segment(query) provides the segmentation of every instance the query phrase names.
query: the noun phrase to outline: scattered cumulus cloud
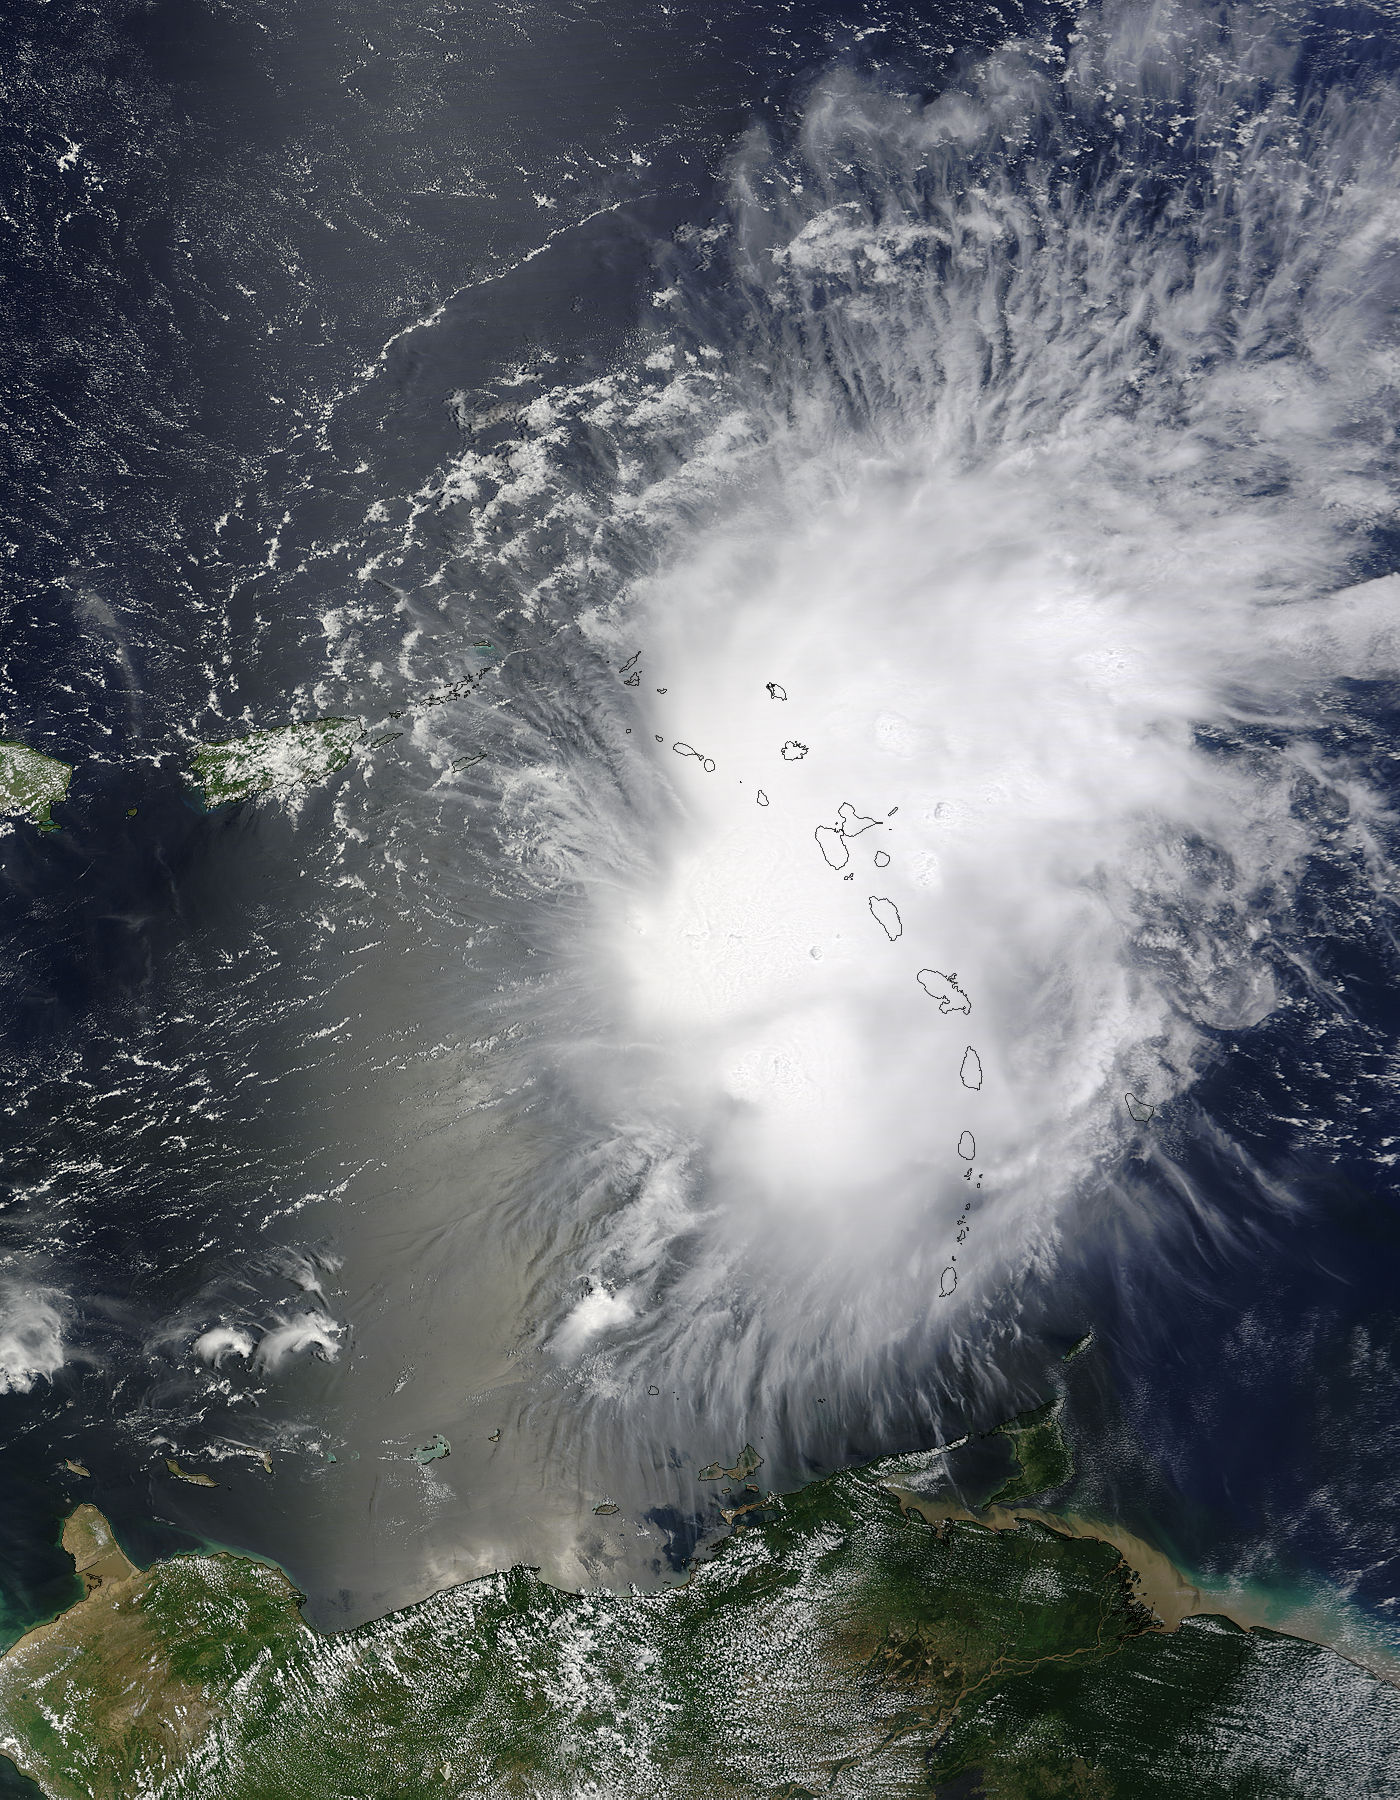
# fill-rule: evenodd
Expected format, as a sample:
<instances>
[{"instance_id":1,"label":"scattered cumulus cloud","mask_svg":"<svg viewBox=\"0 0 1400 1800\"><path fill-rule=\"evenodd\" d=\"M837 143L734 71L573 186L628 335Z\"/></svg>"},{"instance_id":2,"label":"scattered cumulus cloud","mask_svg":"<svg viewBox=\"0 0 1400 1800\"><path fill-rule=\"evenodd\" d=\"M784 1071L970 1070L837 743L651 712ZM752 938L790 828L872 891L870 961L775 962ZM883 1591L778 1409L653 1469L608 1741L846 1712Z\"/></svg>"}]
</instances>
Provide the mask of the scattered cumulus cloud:
<instances>
[{"instance_id":1,"label":"scattered cumulus cloud","mask_svg":"<svg viewBox=\"0 0 1400 1800\"><path fill-rule=\"evenodd\" d=\"M196 1339L194 1346L195 1353L204 1361L217 1367L222 1365L231 1355L246 1359L251 1356L254 1348L254 1340L245 1330L220 1324L207 1330Z\"/></svg>"},{"instance_id":2,"label":"scattered cumulus cloud","mask_svg":"<svg viewBox=\"0 0 1400 1800\"><path fill-rule=\"evenodd\" d=\"M30 1392L38 1380L50 1380L65 1363L64 1326L58 1304L59 1296L50 1290L8 1282L0 1286L0 1393Z\"/></svg>"},{"instance_id":3,"label":"scattered cumulus cloud","mask_svg":"<svg viewBox=\"0 0 1400 1800\"><path fill-rule=\"evenodd\" d=\"M310 1309L283 1320L268 1331L257 1344L256 1360L263 1368L273 1371L280 1369L292 1357L308 1351L325 1361L334 1361L338 1356L345 1327L322 1311Z\"/></svg>"}]
</instances>

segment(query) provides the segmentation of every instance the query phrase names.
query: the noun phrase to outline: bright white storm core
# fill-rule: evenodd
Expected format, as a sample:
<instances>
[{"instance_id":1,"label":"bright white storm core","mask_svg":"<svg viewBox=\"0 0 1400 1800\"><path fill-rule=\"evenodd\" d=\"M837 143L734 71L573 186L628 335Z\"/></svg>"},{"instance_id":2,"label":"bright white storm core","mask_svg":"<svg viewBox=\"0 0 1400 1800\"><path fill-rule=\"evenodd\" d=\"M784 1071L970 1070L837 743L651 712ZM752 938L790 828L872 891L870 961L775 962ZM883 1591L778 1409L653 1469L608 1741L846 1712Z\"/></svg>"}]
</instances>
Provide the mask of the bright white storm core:
<instances>
[{"instance_id":1,"label":"bright white storm core","mask_svg":"<svg viewBox=\"0 0 1400 1800\"><path fill-rule=\"evenodd\" d=\"M551 638L565 690L515 716L500 848L537 869L549 973L533 983L513 1079L543 1082L571 1126L528 1177L537 1198L539 1341L588 1394L617 1401L649 1382L739 1422L777 1395L818 1390L879 1413L897 1368L922 1367L933 1412L943 1366L968 1370L1090 1233L1151 1236L1156 1190L1173 1191L1225 1239L1233 1221L1172 1165L1174 1136L1144 1126L1185 1099L1229 1039L1276 1008L1278 960L1308 958L1288 932L1294 884L1319 853L1384 888L1373 832L1385 809L1362 768L1329 748L1324 723L1348 684L1394 671L1399 590L1367 561L1395 506L1397 111L1393 92L1333 95L1271 20L1166 5L1086 15L1069 45L1013 44L927 104L840 72L814 88L795 144L752 138L733 161L724 212L665 251L636 365L573 387L539 382L506 435L463 454L424 497L509 594L524 639Z\"/></svg>"},{"instance_id":2,"label":"bright white storm core","mask_svg":"<svg viewBox=\"0 0 1400 1800\"><path fill-rule=\"evenodd\" d=\"M138 1342L125 1417L153 1456L190 1455L192 1419L219 1454L263 1462L292 1568L363 1615L518 1557L566 1580L664 1575L696 1539L715 1492L695 1470L757 1448L764 1482L982 1430L1026 1402L1028 1345L1064 1345L1120 1302L1124 1343L1171 1295L1220 1293L1317 1202L1295 1176L1346 1133L1389 1156L1378 1135L1394 1075L1337 972L1337 945L1376 947L1393 894L1393 727L1375 724L1399 658L1400 90L1352 56L1343 24L1323 43L1300 10L1114 3L962 63L935 93L907 77L827 64L773 126L735 141L685 224L624 226L620 200L553 232L550 193L515 268L454 296L386 347L325 428L316 465L250 575L249 634L276 630L275 582L330 575L297 648L319 673L275 699L285 718L334 720L355 757L310 798L220 815L208 829L230 884L273 844L177 1010L230 1052L197 1105L256 1095L240 1144L267 1125L236 1252L192 1249L158 1326L107 1311ZM0 1373L16 1389L110 1354L65 1308L62 1267L0 1350ZM626 238L645 273L606 352L566 342L570 290ZM366 469L425 393L439 435L376 466L362 527L314 542L319 495ZM530 280L556 281L565 325L520 356L474 349ZM164 1081L195 1049L143 1050L131 1081Z\"/></svg>"}]
</instances>

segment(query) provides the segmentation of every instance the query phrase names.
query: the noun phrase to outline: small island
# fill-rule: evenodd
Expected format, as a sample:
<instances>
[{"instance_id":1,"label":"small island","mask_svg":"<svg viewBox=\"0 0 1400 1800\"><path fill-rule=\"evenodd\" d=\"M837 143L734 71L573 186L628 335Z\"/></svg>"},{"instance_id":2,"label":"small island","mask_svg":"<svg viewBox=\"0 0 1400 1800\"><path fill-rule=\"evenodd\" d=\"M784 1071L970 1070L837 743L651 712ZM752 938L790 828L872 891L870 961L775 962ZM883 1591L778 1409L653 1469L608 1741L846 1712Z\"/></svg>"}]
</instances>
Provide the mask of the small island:
<instances>
[{"instance_id":1,"label":"small island","mask_svg":"<svg viewBox=\"0 0 1400 1800\"><path fill-rule=\"evenodd\" d=\"M938 1003L940 1013L946 1016L952 1014L969 1014L971 1010L971 1000L959 985L956 973L948 974L928 967L917 971L916 979L927 995Z\"/></svg>"},{"instance_id":2,"label":"small island","mask_svg":"<svg viewBox=\"0 0 1400 1800\"><path fill-rule=\"evenodd\" d=\"M763 1461L751 1443L746 1443L733 1466L726 1467L723 1463L717 1461L706 1466L698 1471L697 1479L706 1482L724 1480L743 1481L763 1466Z\"/></svg>"},{"instance_id":3,"label":"small island","mask_svg":"<svg viewBox=\"0 0 1400 1800\"><path fill-rule=\"evenodd\" d=\"M896 903L887 897L879 896L871 896L868 903L871 914L881 926L890 942L895 942L902 936L903 928L902 919Z\"/></svg>"},{"instance_id":4,"label":"small island","mask_svg":"<svg viewBox=\"0 0 1400 1800\"><path fill-rule=\"evenodd\" d=\"M185 1469L176 1459L165 1458L165 1466L170 1475L190 1485L212 1488L218 1485L213 1478L206 1474Z\"/></svg>"}]
</instances>

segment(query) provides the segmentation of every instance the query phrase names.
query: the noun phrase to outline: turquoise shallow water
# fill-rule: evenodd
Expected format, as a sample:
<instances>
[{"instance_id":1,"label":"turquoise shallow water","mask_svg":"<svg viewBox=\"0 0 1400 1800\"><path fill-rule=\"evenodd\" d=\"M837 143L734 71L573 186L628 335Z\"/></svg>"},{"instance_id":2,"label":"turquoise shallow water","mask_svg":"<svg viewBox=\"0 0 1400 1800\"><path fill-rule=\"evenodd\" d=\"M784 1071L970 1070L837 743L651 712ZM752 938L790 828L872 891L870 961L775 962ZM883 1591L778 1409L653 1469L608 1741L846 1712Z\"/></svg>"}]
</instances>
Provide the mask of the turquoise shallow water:
<instances>
[{"instance_id":1,"label":"turquoise shallow water","mask_svg":"<svg viewBox=\"0 0 1400 1800\"><path fill-rule=\"evenodd\" d=\"M214 1540L279 1559L334 1625L519 1557L580 1583L673 1580L716 1513L694 1470L753 1438L778 1484L990 1424L1041 1398L1061 1347L1092 1321L1097 1345L1069 1374L1079 1475L1066 1502L1140 1529L1209 1586L1341 1595L1393 1644L1400 1565L1394 1071L1394 687L1381 643L1308 692L1285 641L1251 663L1222 626L1389 574L1400 559L1385 506L1395 399L1367 345L1391 342L1395 294L1318 198L1321 167L1388 168L1393 21L1385 8L1330 22L1284 8L1215 90L1185 54L1070 119L1046 101L1070 21L1052 8L958 122L924 108L954 63L1026 22L973 7L958 14L694 7L665 25L620 6L531 24L446 53L422 17L336 6L279 21L274 45L240 12L193 23L111 7L90 44L55 14L26 101L48 134L6 145L50 221L93 203L64 273L25 264L72 343L35 349L54 449L12 509L26 602L6 616L5 726L80 764L58 833L0 840L6 1172L0 1575L12 1633L71 1596L56 1521L77 1497L102 1504L138 1560ZM710 1042L686 1020L620 1024L616 995L722 969L756 862L705 896L719 924L688 963L590 962L602 908L632 905L705 816L649 741L600 617L623 594L705 721L755 632L765 658L786 629L853 714L879 651L925 683L912 719L873 707L882 752L957 790L931 819L977 818L905 908L950 870L958 931L995 940L1026 978L999 1014L991 954L973 1014L988 1069L987 1187L948 1176L911 1130L944 1096L861 984L807 1039L791 1020L751 1043L743 1006L713 1022L729 1086L687 1112ZM383 750L296 805L203 811L182 778L195 741L331 709L361 715ZM793 1159L816 1189L849 1146L798 1077L812 1045L858 1082L860 1216L825 1257L815 1207L784 1240L762 1181ZM1058 709L1064 665L1119 669L1040 599L1042 535L1162 686L1113 688L1116 726L1061 762L1093 707ZM977 765L1012 743L1005 793L1050 784L1054 830L975 811ZM1172 82L1246 156L1250 203L1169 120ZM224 1328L261 1348L216 1364L194 1348ZM1232 674L1222 698L1201 672L1209 627ZM1152 772L1129 823L1113 809L1140 757ZM1117 1096L1142 1089L1159 1104L1131 1138ZM216 1474L213 1492L169 1481L167 1455ZM1001 224L957 210L973 169ZM935 1305L956 1256L967 1311ZM1006 96L1006 132L977 125L991 90ZM413 1453L441 1431L454 1450L425 1470ZM1278 221L1272 241L1233 232L1239 216ZM29 434L32 390L0 396Z\"/></svg>"}]
</instances>

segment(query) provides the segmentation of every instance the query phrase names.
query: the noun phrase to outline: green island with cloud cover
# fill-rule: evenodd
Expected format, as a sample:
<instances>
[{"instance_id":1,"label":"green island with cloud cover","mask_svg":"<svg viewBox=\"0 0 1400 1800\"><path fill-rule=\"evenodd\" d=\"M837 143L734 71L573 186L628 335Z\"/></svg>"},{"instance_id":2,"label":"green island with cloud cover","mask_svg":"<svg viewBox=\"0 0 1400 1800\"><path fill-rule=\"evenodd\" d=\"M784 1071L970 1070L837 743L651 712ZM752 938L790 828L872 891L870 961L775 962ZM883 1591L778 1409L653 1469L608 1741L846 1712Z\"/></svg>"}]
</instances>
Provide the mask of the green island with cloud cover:
<instances>
[{"instance_id":1,"label":"green island with cloud cover","mask_svg":"<svg viewBox=\"0 0 1400 1800\"><path fill-rule=\"evenodd\" d=\"M58 830L51 816L51 807L64 799L74 770L73 766L47 756L18 741L0 739L0 816L27 818L42 830Z\"/></svg>"},{"instance_id":2,"label":"green island with cloud cover","mask_svg":"<svg viewBox=\"0 0 1400 1800\"><path fill-rule=\"evenodd\" d=\"M241 737L196 746L187 774L208 809L264 794L286 798L298 789L313 786L345 767L365 732L360 720L328 717L249 732ZM75 766L43 754L19 740L0 739L0 818L25 818L45 831L57 830L50 808L65 799Z\"/></svg>"},{"instance_id":3,"label":"green island with cloud cover","mask_svg":"<svg viewBox=\"0 0 1400 1800\"><path fill-rule=\"evenodd\" d=\"M834 1475L771 1503L762 1522L735 1530L680 1586L649 1594L562 1592L523 1567L471 1581L350 1631L323 1635L302 1620L294 1587L274 1566L228 1553L183 1554L138 1571L122 1558L96 1508L80 1508L64 1537L90 1589L86 1598L0 1657L0 1747L57 1800L404 1800L455 1795L711 1800L928 1795L954 1800L1307 1800L1400 1793L1400 1689L1319 1644L1205 1615L1164 1626L1117 1547L1044 1515L941 1516L912 1491L929 1459L909 1456Z\"/></svg>"},{"instance_id":4,"label":"green island with cloud cover","mask_svg":"<svg viewBox=\"0 0 1400 1800\"><path fill-rule=\"evenodd\" d=\"M190 780L202 790L205 805L211 808L264 793L286 795L296 788L313 785L346 766L364 730L361 722L354 719L328 717L256 731L237 738L198 746L190 766Z\"/></svg>"}]
</instances>

